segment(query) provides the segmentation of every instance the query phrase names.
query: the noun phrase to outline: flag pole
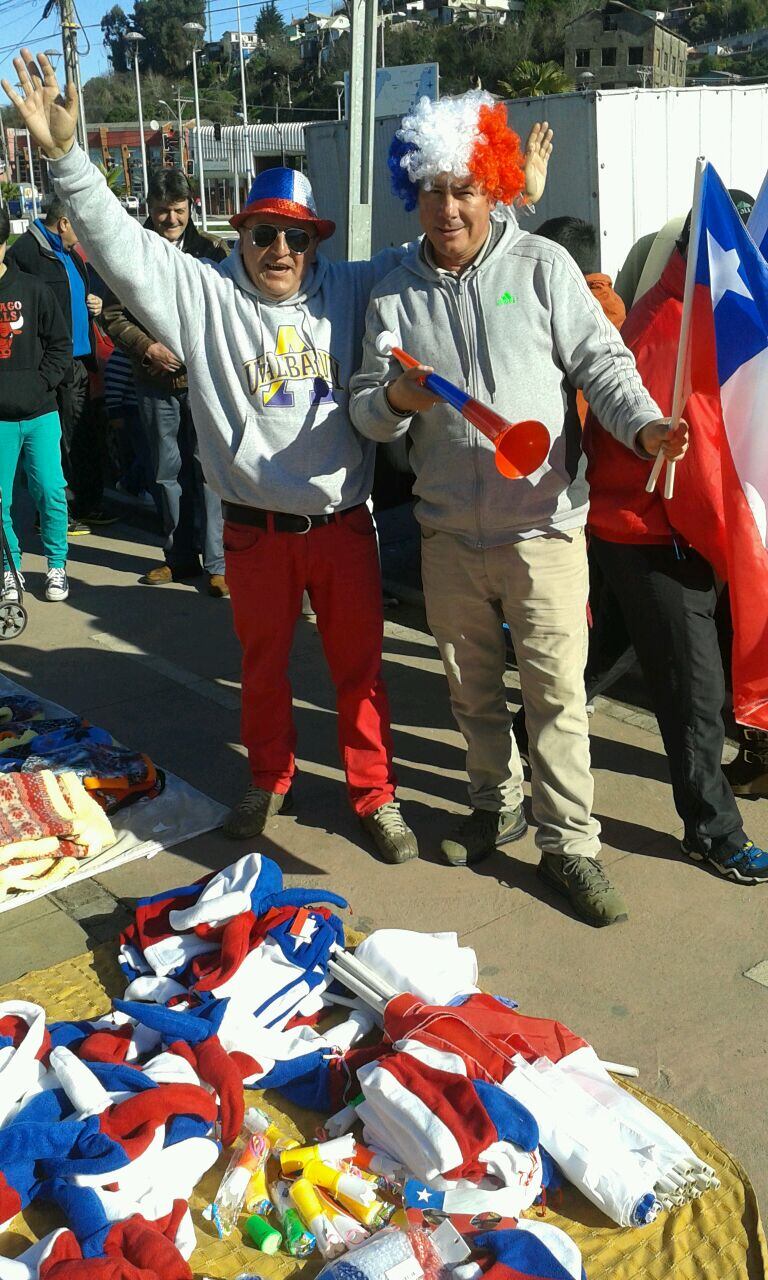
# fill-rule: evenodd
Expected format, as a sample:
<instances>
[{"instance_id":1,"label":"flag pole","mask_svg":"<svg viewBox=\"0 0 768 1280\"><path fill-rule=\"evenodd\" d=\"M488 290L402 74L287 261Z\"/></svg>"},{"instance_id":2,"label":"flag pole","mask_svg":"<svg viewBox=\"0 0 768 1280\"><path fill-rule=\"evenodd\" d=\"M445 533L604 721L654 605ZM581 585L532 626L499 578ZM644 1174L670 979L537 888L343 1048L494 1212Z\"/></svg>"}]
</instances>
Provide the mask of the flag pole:
<instances>
[{"instance_id":1,"label":"flag pole","mask_svg":"<svg viewBox=\"0 0 768 1280\"><path fill-rule=\"evenodd\" d=\"M706 162L706 158L699 156L696 162L691 224L687 254L682 316L670 419L670 433L674 432L679 424L684 404L685 383L688 361L691 320L700 234L700 221L701 191ZM646 486L647 493L653 492L665 461L664 455L660 448ZM668 500L673 496L674 488L675 462L671 460L666 467L664 495Z\"/></svg>"},{"instance_id":2,"label":"flag pole","mask_svg":"<svg viewBox=\"0 0 768 1280\"><path fill-rule=\"evenodd\" d=\"M762 244L768 232L768 172L766 172L754 205L747 221L747 229L758 248L762 249Z\"/></svg>"}]
</instances>

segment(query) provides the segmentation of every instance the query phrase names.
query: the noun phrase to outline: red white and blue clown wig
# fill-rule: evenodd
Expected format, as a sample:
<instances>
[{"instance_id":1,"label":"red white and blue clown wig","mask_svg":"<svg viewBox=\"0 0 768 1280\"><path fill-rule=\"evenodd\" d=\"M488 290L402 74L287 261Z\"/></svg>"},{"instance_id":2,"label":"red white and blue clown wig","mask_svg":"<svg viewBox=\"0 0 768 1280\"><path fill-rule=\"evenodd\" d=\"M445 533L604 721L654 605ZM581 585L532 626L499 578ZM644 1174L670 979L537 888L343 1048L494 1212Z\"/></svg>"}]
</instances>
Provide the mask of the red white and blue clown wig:
<instances>
[{"instance_id":1,"label":"red white and blue clown wig","mask_svg":"<svg viewBox=\"0 0 768 1280\"><path fill-rule=\"evenodd\" d=\"M513 204L524 192L523 156L519 138L509 126L505 105L483 90L473 90L460 96L443 98L437 103L423 96L413 110L404 118L391 143L388 158L394 194L404 202L407 212L416 207L420 187L429 190L439 174L449 174L460 180L470 180L480 185L492 200L505 204Z\"/></svg>"}]
</instances>

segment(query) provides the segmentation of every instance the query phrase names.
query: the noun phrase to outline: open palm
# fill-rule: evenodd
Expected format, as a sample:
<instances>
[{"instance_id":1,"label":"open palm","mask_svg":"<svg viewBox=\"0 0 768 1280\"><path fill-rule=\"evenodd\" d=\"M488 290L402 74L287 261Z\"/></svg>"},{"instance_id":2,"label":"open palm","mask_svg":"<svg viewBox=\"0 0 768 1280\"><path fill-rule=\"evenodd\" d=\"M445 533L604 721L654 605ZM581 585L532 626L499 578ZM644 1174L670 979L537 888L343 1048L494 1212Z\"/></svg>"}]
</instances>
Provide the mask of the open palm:
<instances>
[{"instance_id":1,"label":"open palm","mask_svg":"<svg viewBox=\"0 0 768 1280\"><path fill-rule=\"evenodd\" d=\"M553 131L549 126L547 121L535 123L531 129L526 143L524 159L525 191L530 202L536 204L542 197L546 184L549 160L553 149Z\"/></svg>"},{"instance_id":2,"label":"open palm","mask_svg":"<svg viewBox=\"0 0 768 1280\"><path fill-rule=\"evenodd\" d=\"M75 135L78 107L77 94L73 84L67 84L64 96L61 91L49 59L41 52L36 62L29 49L22 48L20 54L13 61L23 96L16 92L6 79L2 79L2 87L21 117L33 140L49 158L55 159L70 150Z\"/></svg>"}]
</instances>

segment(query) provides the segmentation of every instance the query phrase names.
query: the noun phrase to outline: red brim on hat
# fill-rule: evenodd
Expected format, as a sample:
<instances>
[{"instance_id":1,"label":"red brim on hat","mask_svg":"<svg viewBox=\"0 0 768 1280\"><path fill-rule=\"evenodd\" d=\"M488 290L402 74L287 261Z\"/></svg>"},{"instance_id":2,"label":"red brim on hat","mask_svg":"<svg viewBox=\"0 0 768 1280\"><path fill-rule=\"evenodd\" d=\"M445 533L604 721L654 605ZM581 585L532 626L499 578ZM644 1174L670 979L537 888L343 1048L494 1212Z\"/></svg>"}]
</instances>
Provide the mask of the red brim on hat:
<instances>
[{"instance_id":1,"label":"red brim on hat","mask_svg":"<svg viewBox=\"0 0 768 1280\"><path fill-rule=\"evenodd\" d=\"M230 225L238 231L248 220L256 215L278 215L290 218L314 228L320 240L328 238L334 234L337 225L332 221L318 218L305 206L292 201L279 198L267 198L251 202L230 219Z\"/></svg>"}]
</instances>

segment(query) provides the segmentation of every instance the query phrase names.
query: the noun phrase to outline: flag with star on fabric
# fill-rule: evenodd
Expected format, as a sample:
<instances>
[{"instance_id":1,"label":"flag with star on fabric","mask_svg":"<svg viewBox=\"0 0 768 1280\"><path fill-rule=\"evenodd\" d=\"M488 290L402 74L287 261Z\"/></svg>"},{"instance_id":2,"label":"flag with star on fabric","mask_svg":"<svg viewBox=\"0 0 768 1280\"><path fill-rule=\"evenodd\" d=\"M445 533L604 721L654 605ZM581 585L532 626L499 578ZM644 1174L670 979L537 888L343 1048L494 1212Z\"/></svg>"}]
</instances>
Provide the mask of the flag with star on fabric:
<instances>
[{"instance_id":1,"label":"flag with star on fabric","mask_svg":"<svg viewBox=\"0 0 768 1280\"><path fill-rule=\"evenodd\" d=\"M720 433L706 441L696 440L697 450L708 449L710 456L698 470L700 483L710 486L711 508L723 525L687 539L705 554L706 538L722 537L725 547L734 635L732 666L734 712L738 722L768 730L768 264L746 228L713 166L705 165L692 220L688 268L694 275L684 401L693 393L711 394L720 403Z\"/></svg>"}]
</instances>

